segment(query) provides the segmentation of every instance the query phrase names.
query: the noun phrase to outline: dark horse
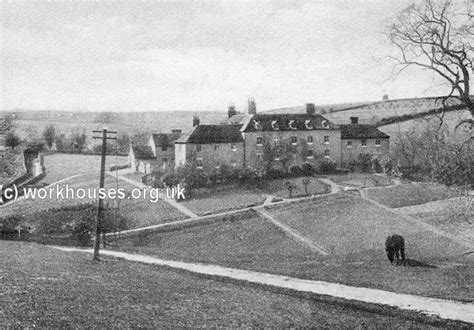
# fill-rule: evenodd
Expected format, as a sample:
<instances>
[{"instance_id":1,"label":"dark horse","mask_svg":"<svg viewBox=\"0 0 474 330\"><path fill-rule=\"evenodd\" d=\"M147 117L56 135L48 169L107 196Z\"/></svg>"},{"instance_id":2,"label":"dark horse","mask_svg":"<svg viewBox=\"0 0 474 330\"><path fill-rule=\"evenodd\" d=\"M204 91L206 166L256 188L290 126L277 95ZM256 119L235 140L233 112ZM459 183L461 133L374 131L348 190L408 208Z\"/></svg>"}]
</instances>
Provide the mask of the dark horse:
<instances>
[{"instance_id":1,"label":"dark horse","mask_svg":"<svg viewBox=\"0 0 474 330\"><path fill-rule=\"evenodd\" d=\"M394 234L395 235L388 236L385 243L385 248L387 255L388 258L391 263L393 263L395 255L396 257L396 265L401 265L399 264L405 265L405 248L404 239L402 236ZM400 257L401 255L401 259L400 261ZM400 256L399 254L400 251Z\"/></svg>"}]
</instances>

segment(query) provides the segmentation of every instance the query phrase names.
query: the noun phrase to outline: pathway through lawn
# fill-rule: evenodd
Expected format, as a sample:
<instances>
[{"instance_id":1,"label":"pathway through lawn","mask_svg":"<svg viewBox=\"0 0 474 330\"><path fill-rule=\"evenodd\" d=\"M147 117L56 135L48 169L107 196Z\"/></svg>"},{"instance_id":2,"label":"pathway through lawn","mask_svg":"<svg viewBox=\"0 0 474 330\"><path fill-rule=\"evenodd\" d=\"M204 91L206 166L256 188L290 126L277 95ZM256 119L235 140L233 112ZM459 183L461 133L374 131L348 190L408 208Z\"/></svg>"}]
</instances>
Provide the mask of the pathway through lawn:
<instances>
[{"instance_id":1,"label":"pathway through lawn","mask_svg":"<svg viewBox=\"0 0 474 330\"><path fill-rule=\"evenodd\" d=\"M297 291L329 296L368 303L385 305L441 317L441 318L474 323L474 304L448 300L424 297L413 295L397 293L379 290L320 281L307 280L251 271L211 265L165 260L153 257L106 250L102 250L100 254L121 258L126 260L170 267L210 276L222 277ZM93 253L93 249L85 249L58 247L54 248L64 251Z\"/></svg>"}]
</instances>

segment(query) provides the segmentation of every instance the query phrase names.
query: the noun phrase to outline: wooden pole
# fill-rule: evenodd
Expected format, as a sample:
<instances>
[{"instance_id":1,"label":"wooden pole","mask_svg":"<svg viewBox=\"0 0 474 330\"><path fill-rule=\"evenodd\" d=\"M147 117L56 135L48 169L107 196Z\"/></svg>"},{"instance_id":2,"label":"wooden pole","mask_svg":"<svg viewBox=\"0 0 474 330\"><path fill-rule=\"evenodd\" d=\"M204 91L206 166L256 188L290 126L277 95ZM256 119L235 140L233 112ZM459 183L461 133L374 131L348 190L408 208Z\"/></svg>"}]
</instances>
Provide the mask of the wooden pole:
<instances>
[{"instance_id":1,"label":"wooden pole","mask_svg":"<svg viewBox=\"0 0 474 330\"><path fill-rule=\"evenodd\" d=\"M101 235L103 215L103 199L98 196L98 202L96 224L96 230L94 251L93 260L99 261L99 255ZM106 153L107 143L107 129L104 129L103 132L102 141L101 164L100 172L99 191L103 189L100 188L104 188L105 166Z\"/></svg>"}]
</instances>

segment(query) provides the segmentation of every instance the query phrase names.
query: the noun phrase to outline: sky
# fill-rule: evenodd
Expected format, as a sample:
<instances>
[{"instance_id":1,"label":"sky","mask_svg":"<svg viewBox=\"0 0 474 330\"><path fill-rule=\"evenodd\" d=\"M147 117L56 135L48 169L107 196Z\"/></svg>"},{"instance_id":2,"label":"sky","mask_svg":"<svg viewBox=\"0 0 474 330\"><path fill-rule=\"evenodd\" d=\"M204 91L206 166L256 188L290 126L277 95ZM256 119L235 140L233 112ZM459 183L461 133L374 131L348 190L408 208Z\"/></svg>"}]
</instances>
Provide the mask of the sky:
<instances>
[{"instance_id":1,"label":"sky","mask_svg":"<svg viewBox=\"0 0 474 330\"><path fill-rule=\"evenodd\" d=\"M185 1L135 0L130 1L92 0L52 0L48 1L4 0L0 5L1 33L0 81L1 85L0 110L16 108L100 111L167 111L180 110L203 111L226 111L229 104L234 104L240 112L246 110L247 98L254 97L258 111L310 103L321 104L381 100L384 93L392 99L438 95L445 91L434 74L417 70L408 70L395 78L392 74L393 63L385 58L395 50L387 42L384 31L396 13L408 5L407 1L372 0L254 1Z\"/></svg>"}]
</instances>

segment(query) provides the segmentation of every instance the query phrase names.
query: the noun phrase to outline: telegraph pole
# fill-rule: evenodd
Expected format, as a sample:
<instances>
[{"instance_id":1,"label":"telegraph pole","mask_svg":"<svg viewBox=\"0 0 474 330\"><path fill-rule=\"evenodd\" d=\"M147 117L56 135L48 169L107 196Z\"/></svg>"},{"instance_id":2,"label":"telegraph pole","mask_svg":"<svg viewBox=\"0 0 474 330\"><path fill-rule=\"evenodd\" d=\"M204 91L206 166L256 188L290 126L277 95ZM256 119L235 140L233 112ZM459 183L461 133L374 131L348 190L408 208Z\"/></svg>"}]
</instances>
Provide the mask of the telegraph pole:
<instances>
[{"instance_id":1,"label":"telegraph pole","mask_svg":"<svg viewBox=\"0 0 474 330\"><path fill-rule=\"evenodd\" d=\"M93 133L102 133L102 137L92 137L95 139L102 139L101 163L100 174L99 189L104 188L105 170L105 165L107 146L107 140L116 140L116 137L108 137L107 134L115 134L118 132L112 131L107 131L107 129L103 129L102 131L98 131L94 130ZM95 239L93 260L99 261L100 240L102 228L104 203L102 198L98 194L98 202L96 224L96 234Z\"/></svg>"}]
</instances>

